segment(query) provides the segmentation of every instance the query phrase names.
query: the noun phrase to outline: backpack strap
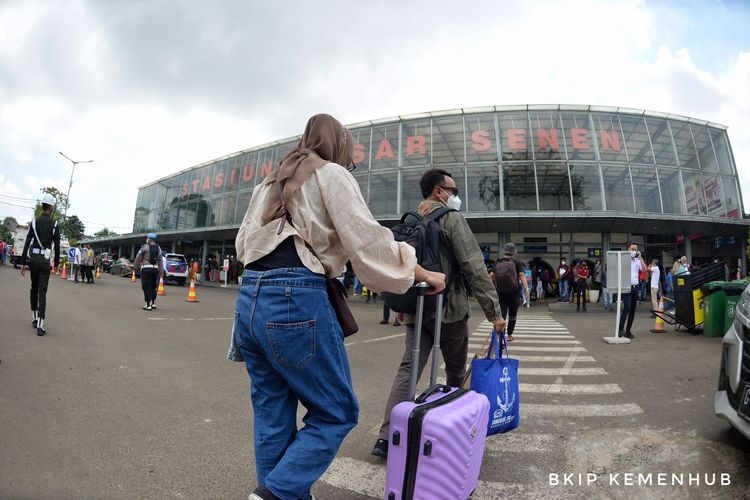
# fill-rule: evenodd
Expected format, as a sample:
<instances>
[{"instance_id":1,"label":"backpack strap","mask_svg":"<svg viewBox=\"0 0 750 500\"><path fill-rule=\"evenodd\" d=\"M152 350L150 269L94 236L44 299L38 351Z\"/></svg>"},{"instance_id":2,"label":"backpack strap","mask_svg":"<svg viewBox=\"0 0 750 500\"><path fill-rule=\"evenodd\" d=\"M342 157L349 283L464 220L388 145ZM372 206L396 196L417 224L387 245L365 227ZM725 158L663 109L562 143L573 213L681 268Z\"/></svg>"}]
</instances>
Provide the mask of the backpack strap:
<instances>
[{"instance_id":1,"label":"backpack strap","mask_svg":"<svg viewBox=\"0 0 750 500\"><path fill-rule=\"evenodd\" d=\"M423 218L426 220L431 221L436 221L446 214L450 212L455 212L456 210L452 208L446 207L442 207L435 210Z\"/></svg>"}]
</instances>

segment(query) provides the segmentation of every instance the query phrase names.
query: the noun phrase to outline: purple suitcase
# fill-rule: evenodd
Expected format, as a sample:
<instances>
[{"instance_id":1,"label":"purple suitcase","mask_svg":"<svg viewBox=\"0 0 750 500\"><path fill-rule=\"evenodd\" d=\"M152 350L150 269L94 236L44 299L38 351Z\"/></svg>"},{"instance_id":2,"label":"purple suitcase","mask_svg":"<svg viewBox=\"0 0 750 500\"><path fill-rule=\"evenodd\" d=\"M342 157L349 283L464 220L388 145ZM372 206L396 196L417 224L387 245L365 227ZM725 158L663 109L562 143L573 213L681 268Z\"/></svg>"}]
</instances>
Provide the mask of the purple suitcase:
<instances>
[{"instance_id":1,"label":"purple suitcase","mask_svg":"<svg viewBox=\"0 0 750 500\"><path fill-rule=\"evenodd\" d=\"M417 383L416 370L412 369L409 392L409 400L396 405L391 412L385 496L385 500L440 500L461 500L469 498L477 485L483 454L489 414L489 402L485 396L469 390L435 384L439 357L439 347L441 314L437 314L432 360L430 388L413 402ZM415 343L412 353L412 368L419 358L419 345L426 287L420 283L416 322ZM437 296L437 310L442 311L442 295Z\"/></svg>"}]
</instances>

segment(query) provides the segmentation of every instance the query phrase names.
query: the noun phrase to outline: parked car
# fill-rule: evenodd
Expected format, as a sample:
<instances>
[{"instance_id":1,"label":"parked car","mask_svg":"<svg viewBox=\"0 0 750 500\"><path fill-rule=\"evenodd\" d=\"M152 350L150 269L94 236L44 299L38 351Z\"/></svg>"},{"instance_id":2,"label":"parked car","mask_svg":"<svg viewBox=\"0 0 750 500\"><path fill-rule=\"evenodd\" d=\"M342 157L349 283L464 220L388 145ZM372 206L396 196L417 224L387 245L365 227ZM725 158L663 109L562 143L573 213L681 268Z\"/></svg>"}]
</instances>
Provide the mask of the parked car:
<instances>
[{"instance_id":1,"label":"parked car","mask_svg":"<svg viewBox=\"0 0 750 500\"><path fill-rule=\"evenodd\" d=\"M168 254L164 254L164 259L163 263L164 267L164 282L175 281L181 286L185 285L188 275L188 266L187 261L184 255L180 254L166 253Z\"/></svg>"},{"instance_id":2,"label":"parked car","mask_svg":"<svg viewBox=\"0 0 750 500\"><path fill-rule=\"evenodd\" d=\"M133 266L129 259L125 258L120 258L112 264L109 271L111 275L127 276L131 276L133 271ZM137 271L135 275L140 275Z\"/></svg>"},{"instance_id":3,"label":"parked car","mask_svg":"<svg viewBox=\"0 0 750 500\"><path fill-rule=\"evenodd\" d=\"M105 252L98 255L98 263L101 267L103 272L109 272L114 262L112 258L111 254Z\"/></svg>"},{"instance_id":4,"label":"parked car","mask_svg":"<svg viewBox=\"0 0 750 500\"><path fill-rule=\"evenodd\" d=\"M714 398L715 414L719 417L726 420L749 440L750 438L750 295L748 286L743 292L734 312L734 322L728 330L722 340L721 365L719 376L719 385Z\"/></svg>"}]
</instances>

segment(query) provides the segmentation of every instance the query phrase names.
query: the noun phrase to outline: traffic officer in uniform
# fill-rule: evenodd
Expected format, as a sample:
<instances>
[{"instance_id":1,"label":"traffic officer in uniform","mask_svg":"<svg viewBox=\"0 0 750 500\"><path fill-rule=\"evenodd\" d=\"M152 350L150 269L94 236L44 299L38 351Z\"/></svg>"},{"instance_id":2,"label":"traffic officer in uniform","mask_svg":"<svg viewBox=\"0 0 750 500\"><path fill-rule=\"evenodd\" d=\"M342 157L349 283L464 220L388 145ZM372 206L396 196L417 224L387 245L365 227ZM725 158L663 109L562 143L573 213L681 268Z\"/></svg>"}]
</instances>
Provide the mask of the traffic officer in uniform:
<instances>
[{"instance_id":1,"label":"traffic officer in uniform","mask_svg":"<svg viewBox=\"0 0 750 500\"><path fill-rule=\"evenodd\" d=\"M155 303L157 291L158 279L163 273L163 268L162 253L160 248L156 243L156 233L149 233L147 236L147 241L138 252L133 267L136 271L140 270L142 288L146 305L142 308L149 311L156 308Z\"/></svg>"},{"instance_id":2,"label":"traffic officer in uniform","mask_svg":"<svg viewBox=\"0 0 750 500\"><path fill-rule=\"evenodd\" d=\"M31 228L25 243L22 255L21 275L25 277L25 270L28 264L31 278L30 304L33 317L32 325L37 331L37 335L42 336L46 333L45 326L46 296L51 269L50 260L54 245L54 267L59 266L60 233L56 222L51 218L55 208L56 200L52 195L45 193L41 201L43 211L41 215L31 222Z\"/></svg>"}]
</instances>

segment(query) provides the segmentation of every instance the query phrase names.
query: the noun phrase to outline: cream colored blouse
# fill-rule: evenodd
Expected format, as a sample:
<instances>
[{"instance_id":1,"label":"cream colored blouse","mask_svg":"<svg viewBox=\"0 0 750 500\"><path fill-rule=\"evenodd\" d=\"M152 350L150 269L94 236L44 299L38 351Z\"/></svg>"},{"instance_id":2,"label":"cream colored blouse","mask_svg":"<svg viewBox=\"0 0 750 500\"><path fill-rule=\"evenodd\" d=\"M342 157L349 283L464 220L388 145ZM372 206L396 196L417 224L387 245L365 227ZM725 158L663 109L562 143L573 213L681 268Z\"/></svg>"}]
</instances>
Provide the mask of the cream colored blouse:
<instances>
[{"instance_id":1,"label":"cream colored blouse","mask_svg":"<svg viewBox=\"0 0 750 500\"><path fill-rule=\"evenodd\" d=\"M414 249L406 243L395 242L391 231L378 223L369 211L356 181L346 169L336 163L329 163L319 169L294 193L289 209L293 224L286 223L281 234L277 235L279 219L262 226L261 217L271 189L277 189L264 181L256 187L236 238L237 259L244 264L253 262L269 254L289 236L293 236L297 252L303 264L312 271L333 278L339 276L344 265L351 260L354 271L365 286L375 291L406 292L414 282L414 269L417 263ZM313 248L315 255L306 247L305 242Z\"/></svg>"}]
</instances>

